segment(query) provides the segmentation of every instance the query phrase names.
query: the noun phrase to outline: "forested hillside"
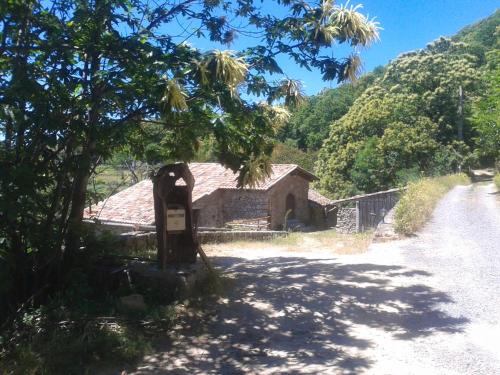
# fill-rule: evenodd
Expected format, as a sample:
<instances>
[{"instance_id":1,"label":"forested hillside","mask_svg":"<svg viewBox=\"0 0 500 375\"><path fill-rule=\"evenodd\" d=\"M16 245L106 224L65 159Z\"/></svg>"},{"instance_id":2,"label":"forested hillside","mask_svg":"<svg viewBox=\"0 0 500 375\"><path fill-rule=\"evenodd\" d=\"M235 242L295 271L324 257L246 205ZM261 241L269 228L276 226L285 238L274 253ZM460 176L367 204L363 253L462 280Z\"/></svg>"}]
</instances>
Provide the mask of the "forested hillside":
<instances>
[{"instance_id":1,"label":"forested hillside","mask_svg":"<svg viewBox=\"0 0 500 375\"><path fill-rule=\"evenodd\" d=\"M310 99L303 108L294 113L283 137L296 141L299 148L316 149L325 135L327 123L329 132L321 148L316 165L316 172L320 178L320 188L331 196L341 197L360 192L369 192L394 186L421 175L436 175L467 168L476 163L491 163L499 157L500 135L498 126L499 86L499 37L500 11L475 25L469 26L450 39L441 38L431 43L424 49L403 54L386 66L361 79L358 85L349 84L330 90Z\"/></svg>"},{"instance_id":2,"label":"forested hillside","mask_svg":"<svg viewBox=\"0 0 500 375\"><path fill-rule=\"evenodd\" d=\"M384 68L380 67L365 75L353 83L346 83L336 88L323 90L320 94L309 97L304 104L298 107L292 114L290 121L280 131L278 135L278 139L283 142L293 145L304 151L313 151L321 148L323 141L327 138L331 122L339 119L346 114L354 102L364 91L368 87L379 77L383 76Z\"/></svg>"}]
</instances>

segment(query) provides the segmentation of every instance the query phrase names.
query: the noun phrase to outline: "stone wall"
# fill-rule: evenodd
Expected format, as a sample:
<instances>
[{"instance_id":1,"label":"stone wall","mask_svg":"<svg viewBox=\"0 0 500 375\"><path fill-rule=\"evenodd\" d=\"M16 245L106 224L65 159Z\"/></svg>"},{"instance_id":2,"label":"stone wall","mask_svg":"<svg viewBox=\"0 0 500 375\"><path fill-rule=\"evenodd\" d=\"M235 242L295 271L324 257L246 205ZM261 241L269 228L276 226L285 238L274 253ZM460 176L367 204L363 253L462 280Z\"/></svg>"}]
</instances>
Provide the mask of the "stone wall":
<instances>
[{"instance_id":1,"label":"stone wall","mask_svg":"<svg viewBox=\"0 0 500 375\"><path fill-rule=\"evenodd\" d=\"M325 229L327 226L325 207L321 205L314 202L309 202L310 222L310 224L314 226L317 229Z\"/></svg>"},{"instance_id":2,"label":"stone wall","mask_svg":"<svg viewBox=\"0 0 500 375\"><path fill-rule=\"evenodd\" d=\"M288 194L292 194L295 198L295 218L304 223L308 224L310 220L310 212L308 198L309 181L299 176L293 175L287 175L272 188L270 192L270 199L271 205L270 209L271 223L271 229L279 229L283 227L285 219L286 209L286 199Z\"/></svg>"},{"instance_id":3,"label":"stone wall","mask_svg":"<svg viewBox=\"0 0 500 375\"><path fill-rule=\"evenodd\" d=\"M208 243L221 243L235 241L264 241L287 236L288 232L282 231L206 231L200 232L198 234L199 241L203 244Z\"/></svg>"},{"instance_id":4,"label":"stone wall","mask_svg":"<svg viewBox=\"0 0 500 375\"><path fill-rule=\"evenodd\" d=\"M337 212L337 221L336 228L337 232L342 233L356 233L356 208L344 206L340 206Z\"/></svg>"},{"instance_id":5,"label":"stone wall","mask_svg":"<svg viewBox=\"0 0 500 375\"><path fill-rule=\"evenodd\" d=\"M116 234L120 234L130 232L144 232L155 231L156 229L154 225L138 225L127 223L119 223L106 221L98 222L88 219L84 219L83 222L84 226L91 227L93 231L97 233L110 232Z\"/></svg>"},{"instance_id":6,"label":"stone wall","mask_svg":"<svg viewBox=\"0 0 500 375\"><path fill-rule=\"evenodd\" d=\"M263 241L281 237L286 237L288 233L284 231L200 231L198 234L198 238L201 244L210 243L221 243L235 241ZM156 232L133 231L119 234L116 234L116 240L114 246L116 251L118 251L125 255L140 251L146 249L155 249L157 245L156 236Z\"/></svg>"},{"instance_id":7,"label":"stone wall","mask_svg":"<svg viewBox=\"0 0 500 375\"><path fill-rule=\"evenodd\" d=\"M268 195L265 191L249 190L236 190L222 190L219 198L222 209L222 219L224 223L240 219L246 219L261 218L269 216L269 204Z\"/></svg>"},{"instance_id":8,"label":"stone wall","mask_svg":"<svg viewBox=\"0 0 500 375\"><path fill-rule=\"evenodd\" d=\"M193 207L195 209L199 209L198 223L198 227L222 227L224 224L224 218L222 214L222 197L221 191L215 191L213 193L199 199L195 203Z\"/></svg>"},{"instance_id":9,"label":"stone wall","mask_svg":"<svg viewBox=\"0 0 500 375\"><path fill-rule=\"evenodd\" d=\"M338 207L336 230L343 233L348 233L363 232L371 229L375 229L389 211L394 208L398 201L400 196L401 189L393 189L389 190L352 197L331 202Z\"/></svg>"},{"instance_id":10,"label":"stone wall","mask_svg":"<svg viewBox=\"0 0 500 375\"><path fill-rule=\"evenodd\" d=\"M154 249L157 247L156 232L131 231L133 232L120 233L116 235L115 250L120 252L125 255L128 254L147 249Z\"/></svg>"}]
</instances>

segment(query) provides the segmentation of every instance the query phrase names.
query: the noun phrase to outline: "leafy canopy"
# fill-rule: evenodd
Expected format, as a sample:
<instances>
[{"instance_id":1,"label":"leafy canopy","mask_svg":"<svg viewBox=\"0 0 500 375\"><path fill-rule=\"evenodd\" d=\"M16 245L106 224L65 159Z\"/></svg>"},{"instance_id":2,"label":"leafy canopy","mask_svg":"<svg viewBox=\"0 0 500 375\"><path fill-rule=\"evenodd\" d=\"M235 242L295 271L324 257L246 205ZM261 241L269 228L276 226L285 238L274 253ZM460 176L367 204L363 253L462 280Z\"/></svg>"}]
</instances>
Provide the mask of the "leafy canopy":
<instances>
[{"instance_id":1,"label":"leafy canopy","mask_svg":"<svg viewBox=\"0 0 500 375\"><path fill-rule=\"evenodd\" d=\"M301 100L300 85L284 73L275 58L284 54L302 67L319 70L325 79L345 80L353 77L359 66L359 56L332 57L331 47L338 42L356 46L366 46L378 39L378 26L353 7L345 6L326 0L319 4L296 0L275 0L276 5L285 16L265 12L257 1L191 0L168 0L161 2L137 0L15 0L1 3L0 12L0 155L0 275L23 287L13 291L12 284L1 282L0 293L7 298L1 309L10 309L46 284L53 285L57 270L68 269L77 257L88 182L95 169L117 149L139 141L144 124L160 126L163 134L155 153L172 160L189 160L195 156L200 140L212 138L217 159L240 174L240 183L251 183L269 171L269 159L277 126L286 118L286 111L275 104L293 105ZM255 42L238 51L224 50L203 51L188 43L204 37L224 47L232 45L238 35L248 37Z\"/></svg>"},{"instance_id":2,"label":"leafy canopy","mask_svg":"<svg viewBox=\"0 0 500 375\"><path fill-rule=\"evenodd\" d=\"M374 72L363 76L358 81L343 84L336 88L323 91L319 94L308 98L299 106L292 111L290 119L278 133L278 139L283 142L295 143L297 147L303 150L318 150L321 146L323 142L328 136L330 124L345 115L354 102L375 79L383 74L383 68L377 68Z\"/></svg>"}]
</instances>

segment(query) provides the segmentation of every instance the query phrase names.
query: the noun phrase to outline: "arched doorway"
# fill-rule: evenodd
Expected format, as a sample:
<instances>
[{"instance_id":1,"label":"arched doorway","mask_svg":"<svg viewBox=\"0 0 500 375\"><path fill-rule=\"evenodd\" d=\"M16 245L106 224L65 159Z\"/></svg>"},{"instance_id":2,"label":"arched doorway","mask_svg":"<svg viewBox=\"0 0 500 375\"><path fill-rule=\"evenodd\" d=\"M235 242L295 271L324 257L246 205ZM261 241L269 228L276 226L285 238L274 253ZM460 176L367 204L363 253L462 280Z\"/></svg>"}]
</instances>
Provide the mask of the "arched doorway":
<instances>
[{"instance_id":1,"label":"arched doorway","mask_svg":"<svg viewBox=\"0 0 500 375\"><path fill-rule=\"evenodd\" d=\"M285 213L289 212L287 219L295 219L295 197L293 194L289 193L286 197L286 204Z\"/></svg>"}]
</instances>

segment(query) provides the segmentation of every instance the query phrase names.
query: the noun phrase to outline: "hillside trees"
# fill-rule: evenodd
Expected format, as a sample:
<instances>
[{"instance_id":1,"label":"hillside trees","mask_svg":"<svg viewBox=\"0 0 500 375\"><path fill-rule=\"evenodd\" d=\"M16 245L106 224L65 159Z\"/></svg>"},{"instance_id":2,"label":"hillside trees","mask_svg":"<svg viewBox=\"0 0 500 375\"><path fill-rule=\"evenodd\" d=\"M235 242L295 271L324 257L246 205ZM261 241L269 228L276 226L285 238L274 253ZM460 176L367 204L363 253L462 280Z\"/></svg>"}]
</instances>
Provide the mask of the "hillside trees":
<instances>
[{"instance_id":1,"label":"hillside trees","mask_svg":"<svg viewBox=\"0 0 500 375\"><path fill-rule=\"evenodd\" d=\"M278 139L283 142L295 143L298 148L304 151L315 151L320 149L323 142L328 136L330 124L345 115L354 102L375 79L383 74L384 69L381 66L372 72L362 76L360 79L354 82L348 82L332 89L325 90L319 94L306 99L306 101L292 111L290 120L286 125L282 127L278 133Z\"/></svg>"},{"instance_id":2,"label":"hillside trees","mask_svg":"<svg viewBox=\"0 0 500 375\"><path fill-rule=\"evenodd\" d=\"M471 120L475 133L474 142L475 140L476 151L479 156L487 161L494 161L498 168L500 161L500 64L500 50L497 49L487 54L487 58L488 62L485 68L484 76L480 95L472 105Z\"/></svg>"},{"instance_id":3,"label":"hillside trees","mask_svg":"<svg viewBox=\"0 0 500 375\"><path fill-rule=\"evenodd\" d=\"M470 53L467 45L441 38L423 50L402 55L387 67L384 76L380 78L357 99L346 115L332 124L329 136L320 152L317 164L317 172L321 179L321 188L335 196L344 196L362 191L367 192L395 185L401 178L402 171L409 170L428 173L444 164L448 170L463 166L468 155L468 147L472 142L472 132L469 121L464 124L464 140L460 139L456 125L466 118L459 113L458 93L460 86L467 97L476 91L480 57Z\"/></svg>"},{"instance_id":4,"label":"hillside trees","mask_svg":"<svg viewBox=\"0 0 500 375\"><path fill-rule=\"evenodd\" d=\"M172 160L189 160L196 152L197 140L213 137L216 159L241 174L241 183L251 182L269 170L269 158L277 125L286 115L285 109L272 106L276 102L291 106L301 100L300 86L284 74L276 59L277 55L286 55L300 66L318 69L326 80L354 78L360 63L358 55L338 59L325 52L337 42L345 42L353 46L368 45L377 39L377 25L354 9L323 1L319 7L304 1L277 0L275 5L285 11L285 18L267 13L251 0L230 1L165 1L160 4L143 0L5 1L0 9L0 170L2 177L0 186L0 314L14 309L16 305L31 296L53 289L55 279L64 280L64 275L79 256L79 239L88 181L96 167L115 150L129 143L134 132L145 122L162 127L166 135L162 139L163 152ZM223 46L229 46L239 34L253 41L239 51L201 51L186 42L204 38ZM264 103L242 99L240 93L244 90ZM249 25L243 31L237 27L241 24Z\"/></svg>"}]
</instances>

